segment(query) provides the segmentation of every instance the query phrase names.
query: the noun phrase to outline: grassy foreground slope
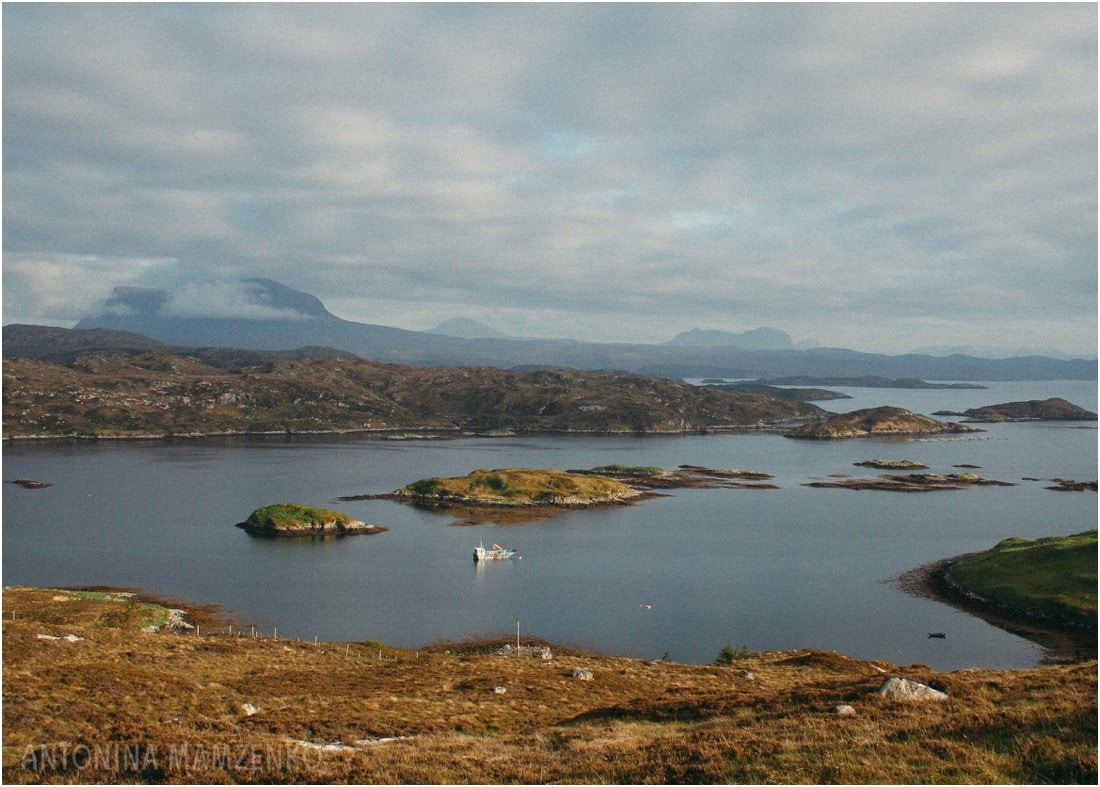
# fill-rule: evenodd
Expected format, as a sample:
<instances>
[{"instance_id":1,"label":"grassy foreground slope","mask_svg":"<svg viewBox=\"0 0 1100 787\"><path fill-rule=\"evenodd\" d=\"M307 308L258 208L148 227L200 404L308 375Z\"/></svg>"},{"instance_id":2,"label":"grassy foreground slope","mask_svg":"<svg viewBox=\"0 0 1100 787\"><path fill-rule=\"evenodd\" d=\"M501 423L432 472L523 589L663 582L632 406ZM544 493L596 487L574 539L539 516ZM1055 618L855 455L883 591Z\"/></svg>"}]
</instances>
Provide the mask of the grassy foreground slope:
<instances>
[{"instance_id":1,"label":"grassy foreground slope","mask_svg":"<svg viewBox=\"0 0 1100 787\"><path fill-rule=\"evenodd\" d=\"M723 666L683 665L553 650L553 659L492 655L473 645L443 645L416 653L368 643L319 643L229 636L203 620L198 634L143 633L133 617L111 618L118 601L55 601L59 591L8 587L4 590L3 651L4 686L3 775L5 783L191 782L520 783L1096 783L1096 662L1013 671L968 670L942 674L918 665L899 668L811 650L757 653ZM906 676L948 692L943 702L910 704L876 694L885 677ZM831 712L840 703L853 706L851 716ZM574 678L574 669L591 673L590 681ZM83 640L41 639L72 633Z\"/></svg>"},{"instance_id":2,"label":"grassy foreground slope","mask_svg":"<svg viewBox=\"0 0 1100 787\"><path fill-rule=\"evenodd\" d=\"M946 569L946 579L958 588L1015 615L1041 622L1053 622L1071 629L1096 631L1097 609L1097 531L1093 530L1071 536L1042 538L1034 541L1017 538L1006 539L988 551L960 558Z\"/></svg>"}]
</instances>

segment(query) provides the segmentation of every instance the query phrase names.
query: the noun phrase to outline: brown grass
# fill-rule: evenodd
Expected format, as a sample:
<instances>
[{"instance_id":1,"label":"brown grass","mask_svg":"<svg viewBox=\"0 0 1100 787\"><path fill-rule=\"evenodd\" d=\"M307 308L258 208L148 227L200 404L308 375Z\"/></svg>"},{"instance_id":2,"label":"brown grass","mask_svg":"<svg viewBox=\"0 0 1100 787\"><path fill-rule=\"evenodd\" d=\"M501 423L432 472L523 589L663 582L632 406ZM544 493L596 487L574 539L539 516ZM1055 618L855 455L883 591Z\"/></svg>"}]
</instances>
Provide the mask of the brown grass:
<instances>
[{"instance_id":1,"label":"brown grass","mask_svg":"<svg viewBox=\"0 0 1100 787\"><path fill-rule=\"evenodd\" d=\"M5 589L3 635L4 700L3 773L6 783L167 782L568 783L1096 783L1096 662L1014 671L971 670L939 674L918 665L900 668L809 650L753 654L729 667L681 665L554 650L553 660L489 655L486 645L442 643L419 652L381 647L374 643L304 643L203 634L142 633L132 620L113 619L109 601L52 601L57 590ZM946 691L951 699L932 705L886 701L875 693L888 674L914 678ZM841 702L857 708L855 716L837 716L830 711ZM39 639L39 634L84 636L81 642ZM325 751L296 743L343 744L348 749ZM592 682L571 678L575 666L592 671ZM359 740L400 736L405 738L371 745ZM253 716L241 710L246 702L259 709Z\"/></svg>"}]
</instances>

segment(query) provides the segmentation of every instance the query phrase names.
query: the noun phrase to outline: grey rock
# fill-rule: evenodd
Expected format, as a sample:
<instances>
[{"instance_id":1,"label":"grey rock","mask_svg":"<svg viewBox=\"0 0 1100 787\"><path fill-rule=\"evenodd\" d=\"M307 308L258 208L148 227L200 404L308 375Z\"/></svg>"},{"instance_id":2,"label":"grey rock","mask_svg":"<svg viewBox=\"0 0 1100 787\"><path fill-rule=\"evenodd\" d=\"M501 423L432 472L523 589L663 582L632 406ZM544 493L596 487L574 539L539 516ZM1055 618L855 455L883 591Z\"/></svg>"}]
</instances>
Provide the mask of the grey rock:
<instances>
[{"instance_id":1,"label":"grey rock","mask_svg":"<svg viewBox=\"0 0 1100 787\"><path fill-rule=\"evenodd\" d=\"M168 610L168 616L164 626L167 630L180 633L191 631L195 630L195 626L187 620L188 614L185 610L175 609Z\"/></svg>"},{"instance_id":2,"label":"grey rock","mask_svg":"<svg viewBox=\"0 0 1100 787\"><path fill-rule=\"evenodd\" d=\"M594 677L592 672L581 668L575 668L572 672L572 677L579 680L593 680Z\"/></svg>"},{"instance_id":3,"label":"grey rock","mask_svg":"<svg viewBox=\"0 0 1100 787\"><path fill-rule=\"evenodd\" d=\"M883 696L893 699L909 701L938 701L948 699L947 694L923 684L903 678L892 677L885 681L878 693Z\"/></svg>"},{"instance_id":4,"label":"grey rock","mask_svg":"<svg viewBox=\"0 0 1100 787\"><path fill-rule=\"evenodd\" d=\"M853 706L845 704L842 704L837 706L833 709L833 713L837 715L854 715L856 712Z\"/></svg>"}]
</instances>

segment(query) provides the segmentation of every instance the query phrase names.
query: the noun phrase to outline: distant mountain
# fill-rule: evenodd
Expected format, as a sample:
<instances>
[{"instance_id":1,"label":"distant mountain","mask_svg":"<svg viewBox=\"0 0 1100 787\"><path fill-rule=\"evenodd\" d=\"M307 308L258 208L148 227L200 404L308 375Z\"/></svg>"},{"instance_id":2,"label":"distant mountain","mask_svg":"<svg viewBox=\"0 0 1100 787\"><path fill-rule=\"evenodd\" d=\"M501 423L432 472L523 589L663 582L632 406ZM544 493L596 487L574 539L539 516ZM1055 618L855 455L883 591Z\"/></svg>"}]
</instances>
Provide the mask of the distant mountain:
<instances>
[{"instance_id":1,"label":"distant mountain","mask_svg":"<svg viewBox=\"0 0 1100 787\"><path fill-rule=\"evenodd\" d=\"M439 365L461 353L466 340L344 320L330 313L317 298L267 279L249 279L227 285L224 292L213 291L209 293L218 304L216 309L206 309L203 303L181 303L175 293L153 288L116 287L100 313L77 322L75 329L103 328L140 334L167 344L197 347L226 347L265 350L290 350L305 346L328 347L383 361L401 362L408 358L410 362Z\"/></svg>"},{"instance_id":2,"label":"distant mountain","mask_svg":"<svg viewBox=\"0 0 1100 787\"><path fill-rule=\"evenodd\" d=\"M277 359L298 360L317 357L358 358L355 354L327 347L308 346L285 350L255 350L220 347L191 347L165 344L139 334L102 328L84 329L69 329L47 326L14 324L3 327L3 358L7 360L29 358L62 365L70 365L80 358L92 355L114 358L128 358L149 353L169 353L196 359L217 368L228 369L240 369Z\"/></svg>"},{"instance_id":3,"label":"distant mountain","mask_svg":"<svg viewBox=\"0 0 1100 787\"><path fill-rule=\"evenodd\" d=\"M915 354L924 354L943 357L957 354L996 359L1019 357L1040 356L1063 360L1095 358L1095 354L1071 354L1048 349L1026 348L1013 348L966 345L956 346L930 346L918 348L912 351Z\"/></svg>"},{"instance_id":4,"label":"distant mountain","mask_svg":"<svg viewBox=\"0 0 1100 787\"><path fill-rule=\"evenodd\" d=\"M209 289L190 294L143 288L117 288L99 314L79 321L78 329L104 328L138 334L169 345L277 351L308 347L333 348L373 361L432 366L488 366L505 369L523 365L591 370L612 369L665 377L717 377L744 379L798 375L844 377L875 375L893 378L909 377L930 380L1002 380L1097 379L1097 361L1066 361L1040 357L993 360L958 355L942 358L925 355L891 356L828 348L796 350L784 332L768 329L747 332L759 340L782 343L784 347L752 350L729 344L600 344L563 340L483 338L471 339L349 321L332 315L317 298L266 279L252 279L226 286L224 291Z\"/></svg>"},{"instance_id":5,"label":"distant mountain","mask_svg":"<svg viewBox=\"0 0 1100 787\"><path fill-rule=\"evenodd\" d=\"M666 344L670 346L713 347L734 347L748 351L769 350L783 350L794 349L795 345L791 337L783 331L765 327L761 327L740 333L709 329L693 329L679 334Z\"/></svg>"},{"instance_id":6,"label":"distant mountain","mask_svg":"<svg viewBox=\"0 0 1100 787\"><path fill-rule=\"evenodd\" d=\"M452 318L441 323L426 333L469 339L494 339L507 338L505 334L489 326L474 320L465 318Z\"/></svg>"}]
</instances>

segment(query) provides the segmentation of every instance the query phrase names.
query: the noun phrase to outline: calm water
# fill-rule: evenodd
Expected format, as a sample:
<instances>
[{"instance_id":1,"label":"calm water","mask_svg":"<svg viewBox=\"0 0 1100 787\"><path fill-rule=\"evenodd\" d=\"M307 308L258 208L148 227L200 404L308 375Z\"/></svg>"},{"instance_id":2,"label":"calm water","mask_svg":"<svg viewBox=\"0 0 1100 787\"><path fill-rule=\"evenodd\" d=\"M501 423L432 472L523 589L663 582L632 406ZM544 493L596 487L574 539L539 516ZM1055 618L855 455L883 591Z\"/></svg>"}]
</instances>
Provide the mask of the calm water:
<instances>
[{"instance_id":1,"label":"calm water","mask_svg":"<svg viewBox=\"0 0 1100 787\"><path fill-rule=\"evenodd\" d=\"M173 597L218 603L286 637L383 641L400 647L520 628L545 638L640 657L707 663L727 642L754 650L813 647L902 664L922 662L941 669L1032 666L1043 656L1039 647L942 604L905 595L886 580L925 562L989 547L1004 538L1076 533L1097 526L1097 494L1052 492L1023 477L1097 478L1096 424L995 424L972 440L802 442L771 435L656 437L554 437L397 442L357 438L227 439L212 441L4 445L3 478L29 477L54 483L39 491L3 484L3 584L132 586ZM510 526L454 527L448 517L387 501L333 503L336 496L390 491L423 476L464 474L479 467L585 468L608 463L734 467L772 473L780 490L683 490L638 506L571 512L549 520ZM987 391L902 391L843 389L856 398L822 403L833 412L890 403L924 413L1057 395L1096 411L1096 383L990 383ZM832 474L875 475L852 464L868 458L914 459L942 473L961 463L980 465L982 475L1018 485L920 494L806 488L802 482ZM333 507L391 529L382 535L320 541L260 540L233 526L258 506L282 500ZM518 549L520 560L477 566L469 554L481 539ZM947 639L927 639L928 631L945 631Z\"/></svg>"}]
</instances>

